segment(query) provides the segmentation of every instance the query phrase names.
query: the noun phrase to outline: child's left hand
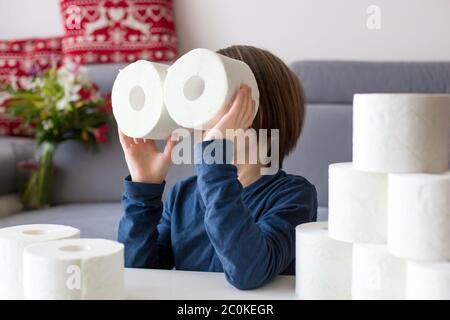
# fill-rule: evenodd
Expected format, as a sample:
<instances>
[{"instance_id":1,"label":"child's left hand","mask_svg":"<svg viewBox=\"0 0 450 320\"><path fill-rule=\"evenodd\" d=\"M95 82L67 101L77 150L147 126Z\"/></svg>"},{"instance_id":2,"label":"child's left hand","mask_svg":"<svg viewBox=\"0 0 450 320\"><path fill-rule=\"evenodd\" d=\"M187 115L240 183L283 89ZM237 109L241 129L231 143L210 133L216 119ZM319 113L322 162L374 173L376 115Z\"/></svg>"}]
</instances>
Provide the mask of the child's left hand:
<instances>
[{"instance_id":1,"label":"child's left hand","mask_svg":"<svg viewBox=\"0 0 450 320\"><path fill-rule=\"evenodd\" d=\"M251 88L244 85L238 90L229 110L218 122L212 129L208 130L204 136L203 141L218 139L226 139L226 129L248 129L252 125L254 112L255 112L256 104L254 100L252 99Z\"/></svg>"}]
</instances>

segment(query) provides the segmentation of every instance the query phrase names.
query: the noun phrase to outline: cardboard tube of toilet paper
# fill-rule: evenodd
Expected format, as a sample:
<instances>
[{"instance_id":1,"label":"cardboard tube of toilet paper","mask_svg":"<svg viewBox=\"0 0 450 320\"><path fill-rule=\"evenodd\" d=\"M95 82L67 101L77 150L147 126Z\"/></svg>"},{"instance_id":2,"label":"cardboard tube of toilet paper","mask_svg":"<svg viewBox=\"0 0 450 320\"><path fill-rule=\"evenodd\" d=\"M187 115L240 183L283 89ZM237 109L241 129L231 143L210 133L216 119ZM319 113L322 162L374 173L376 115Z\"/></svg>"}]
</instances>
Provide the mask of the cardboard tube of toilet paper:
<instances>
[{"instance_id":1,"label":"cardboard tube of toilet paper","mask_svg":"<svg viewBox=\"0 0 450 320\"><path fill-rule=\"evenodd\" d=\"M394 256L388 252L386 245L368 244L354 244L353 251L352 286L352 298L356 300L395 300L404 299L405 275L405 260Z\"/></svg>"},{"instance_id":2,"label":"cardboard tube of toilet paper","mask_svg":"<svg viewBox=\"0 0 450 320\"><path fill-rule=\"evenodd\" d=\"M80 231L74 227L46 224L36 224L32 225L24 225L11 227L0 229L0 299L23 299L23 252L26 247L32 244L61 239L76 238L80 237Z\"/></svg>"},{"instance_id":3,"label":"cardboard tube of toilet paper","mask_svg":"<svg viewBox=\"0 0 450 320\"><path fill-rule=\"evenodd\" d=\"M393 173L440 173L448 171L450 147L449 139L450 121L450 95L428 94L355 94L353 104L353 162L356 169L366 171Z\"/></svg>"},{"instance_id":4,"label":"cardboard tube of toilet paper","mask_svg":"<svg viewBox=\"0 0 450 320\"><path fill-rule=\"evenodd\" d=\"M387 174L381 173L373 173L356 170L351 163L338 163L329 166L329 236L335 239L348 242L369 243L386 243L387 235Z\"/></svg>"},{"instance_id":5,"label":"cardboard tube of toilet paper","mask_svg":"<svg viewBox=\"0 0 450 320\"><path fill-rule=\"evenodd\" d=\"M328 236L327 222L314 222L300 225L296 229L296 295L298 299L351 299L352 255L352 244L334 240Z\"/></svg>"},{"instance_id":6,"label":"cardboard tube of toilet paper","mask_svg":"<svg viewBox=\"0 0 450 320\"><path fill-rule=\"evenodd\" d=\"M408 261L406 265L406 299L417 300L450 300L450 261L442 262L428 262Z\"/></svg>"},{"instance_id":7,"label":"cardboard tube of toilet paper","mask_svg":"<svg viewBox=\"0 0 450 320\"><path fill-rule=\"evenodd\" d=\"M241 61L229 58L206 49L194 49L181 57L169 68L164 87L165 102L172 119L181 126L188 128L201 129L210 129L228 110L232 99L237 89L244 84L252 88L252 96L256 103L255 116L259 105L259 92L256 80L249 66Z\"/></svg>"},{"instance_id":8,"label":"cardboard tube of toilet paper","mask_svg":"<svg viewBox=\"0 0 450 320\"><path fill-rule=\"evenodd\" d=\"M161 64L140 60L129 65L119 72L114 82L112 93L112 103L113 113L120 129L125 135L135 138L160 139L166 139L175 129L179 127L171 118L168 113L164 103L163 90L163 84L166 74L168 66Z\"/></svg>"},{"instance_id":9,"label":"cardboard tube of toilet paper","mask_svg":"<svg viewBox=\"0 0 450 320\"><path fill-rule=\"evenodd\" d=\"M388 248L395 255L416 260L430 260L441 261L450 260L450 172L443 174L390 174L388 178Z\"/></svg>"},{"instance_id":10,"label":"cardboard tube of toilet paper","mask_svg":"<svg viewBox=\"0 0 450 320\"><path fill-rule=\"evenodd\" d=\"M124 299L124 268L123 245L115 241L100 239L67 239L31 245L25 248L24 257L24 293L25 299L51 300L111 299Z\"/></svg>"}]
</instances>

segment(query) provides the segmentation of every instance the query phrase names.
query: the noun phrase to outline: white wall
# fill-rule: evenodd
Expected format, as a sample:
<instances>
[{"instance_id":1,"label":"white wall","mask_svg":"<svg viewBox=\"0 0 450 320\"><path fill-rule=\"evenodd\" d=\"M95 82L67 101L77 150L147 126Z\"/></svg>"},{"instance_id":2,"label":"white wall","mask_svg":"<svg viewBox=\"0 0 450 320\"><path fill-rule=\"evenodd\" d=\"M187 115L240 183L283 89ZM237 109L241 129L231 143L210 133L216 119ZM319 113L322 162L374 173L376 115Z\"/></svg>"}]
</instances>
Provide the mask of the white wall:
<instances>
[{"instance_id":1,"label":"white wall","mask_svg":"<svg viewBox=\"0 0 450 320\"><path fill-rule=\"evenodd\" d=\"M59 9L59 0L0 0L0 39L8 39L34 37L43 37L63 34L63 24Z\"/></svg>"},{"instance_id":2,"label":"white wall","mask_svg":"<svg viewBox=\"0 0 450 320\"><path fill-rule=\"evenodd\" d=\"M450 0L445 0L175 0L181 50L186 50L193 47L204 46L215 49L235 43L248 43L272 50L288 61L301 58L348 59L441 60L450 60ZM381 9L381 30L377 31L366 29L366 8L372 4L377 4Z\"/></svg>"},{"instance_id":3,"label":"white wall","mask_svg":"<svg viewBox=\"0 0 450 320\"><path fill-rule=\"evenodd\" d=\"M182 52L197 47L216 49L232 44L242 43L264 47L279 55L288 62L297 59L356 59L391 60L450 60L450 0L174 0L175 6L180 48ZM61 34L62 30L58 9L58 0L0 0L0 38L22 37L44 35ZM372 4L378 5L381 9L381 29L377 31L366 28L366 8Z\"/></svg>"}]
</instances>

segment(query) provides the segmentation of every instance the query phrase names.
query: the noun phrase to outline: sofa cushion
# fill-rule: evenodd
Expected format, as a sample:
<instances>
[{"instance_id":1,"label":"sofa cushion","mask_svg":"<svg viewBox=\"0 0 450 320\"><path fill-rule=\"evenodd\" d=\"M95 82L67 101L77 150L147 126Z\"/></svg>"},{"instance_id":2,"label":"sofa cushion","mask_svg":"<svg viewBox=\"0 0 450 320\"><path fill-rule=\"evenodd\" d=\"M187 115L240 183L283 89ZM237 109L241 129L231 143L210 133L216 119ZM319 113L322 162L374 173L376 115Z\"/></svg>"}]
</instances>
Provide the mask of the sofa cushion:
<instances>
[{"instance_id":1,"label":"sofa cushion","mask_svg":"<svg viewBox=\"0 0 450 320\"><path fill-rule=\"evenodd\" d=\"M0 228L25 224L59 224L71 226L81 230L81 237L86 238L102 238L116 240L117 238L118 223L122 214L122 207L120 203L105 203L101 204L83 204L56 206L46 209L27 211L0 219Z\"/></svg>"},{"instance_id":2,"label":"sofa cushion","mask_svg":"<svg viewBox=\"0 0 450 320\"><path fill-rule=\"evenodd\" d=\"M300 78L304 87L308 103L352 104L354 93L406 93L410 92L425 93L450 93L450 62L373 62L351 61L297 61L290 66Z\"/></svg>"}]
</instances>

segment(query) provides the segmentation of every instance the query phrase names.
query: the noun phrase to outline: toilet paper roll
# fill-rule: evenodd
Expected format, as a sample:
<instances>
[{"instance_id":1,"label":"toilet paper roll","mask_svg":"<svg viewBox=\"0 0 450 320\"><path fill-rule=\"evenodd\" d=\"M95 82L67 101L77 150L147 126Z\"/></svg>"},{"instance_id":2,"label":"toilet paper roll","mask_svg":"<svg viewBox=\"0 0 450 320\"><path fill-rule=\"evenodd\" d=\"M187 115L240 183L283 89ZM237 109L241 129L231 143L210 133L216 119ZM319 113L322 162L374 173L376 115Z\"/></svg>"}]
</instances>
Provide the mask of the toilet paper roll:
<instances>
[{"instance_id":1,"label":"toilet paper roll","mask_svg":"<svg viewBox=\"0 0 450 320\"><path fill-rule=\"evenodd\" d=\"M426 262L408 261L406 265L406 299L417 300L450 300L450 262Z\"/></svg>"},{"instance_id":2,"label":"toilet paper roll","mask_svg":"<svg viewBox=\"0 0 450 320\"><path fill-rule=\"evenodd\" d=\"M32 225L24 225L11 227L0 229L0 299L23 299L23 252L25 247L31 244L60 239L73 238L78 238L80 234L79 230L72 227L66 226L46 224L36 224Z\"/></svg>"},{"instance_id":3,"label":"toilet paper roll","mask_svg":"<svg viewBox=\"0 0 450 320\"><path fill-rule=\"evenodd\" d=\"M209 129L228 111L230 102L238 88L244 83L252 88L252 96L256 103L255 116L259 105L259 93L256 80L249 66L243 62L216 53L206 49L194 49L181 57L169 68L164 87L165 100L169 113L176 123L186 128Z\"/></svg>"},{"instance_id":4,"label":"toilet paper roll","mask_svg":"<svg viewBox=\"0 0 450 320\"><path fill-rule=\"evenodd\" d=\"M335 240L329 237L326 222L315 222L299 225L296 229L296 294L298 299L351 299L352 255L352 245L348 243Z\"/></svg>"},{"instance_id":5,"label":"toilet paper roll","mask_svg":"<svg viewBox=\"0 0 450 320\"><path fill-rule=\"evenodd\" d=\"M31 245L24 249L24 285L25 299L54 300L105 299L124 299L124 268L123 245L115 241L100 239L67 239Z\"/></svg>"},{"instance_id":6,"label":"toilet paper roll","mask_svg":"<svg viewBox=\"0 0 450 320\"><path fill-rule=\"evenodd\" d=\"M386 243L387 233L387 174L381 173L373 173L356 170L351 163L338 163L329 166L329 236L335 239L348 242L371 243Z\"/></svg>"},{"instance_id":7,"label":"toilet paper roll","mask_svg":"<svg viewBox=\"0 0 450 320\"><path fill-rule=\"evenodd\" d=\"M393 300L404 299L405 275L405 260L394 256L388 252L386 245L368 244L354 244L353 251L352 286L352 298L358 300Z\"/></svg>"},{"instance_id":8,"label":"toilet paper roll","mask_svg":"<svg viewBox=\"0 0 450 320\"><path fill-rule=\"evenodd\" d=\"M443 174L390 174L388 180L388 248L395 255L416 260L450 260L450 172Z\"/></svg>"},{"instance_id":9,"label":"toilet paper roll","mask_svg":"<svg viewBox=\"0 0 450 320\"><path fill-rule=\"evenodd\" d=\"M440 173L448 170L450 147L449 139L450 121L450 95L404 94L355 94L353 105L353 161L355 168L360 170L391 173L412 173L416 172L429 173Z\"/></svg>"},{"instance_id":10,"label":"toilet paper roll","mask_svg":"<svg viewBox=\"0 0 450 320\"><path fill-rule=\"evenodd\" d=\"M175 129L179 127L171 118L168 113L164 103L163 92L163 85L168 66L161 64L140 60L129 65L119 72L114 82L112 93L112 103L113 113L120 129L126 136L137 138L160 139L166 139Z\"/></svg>"}]
</instances>

